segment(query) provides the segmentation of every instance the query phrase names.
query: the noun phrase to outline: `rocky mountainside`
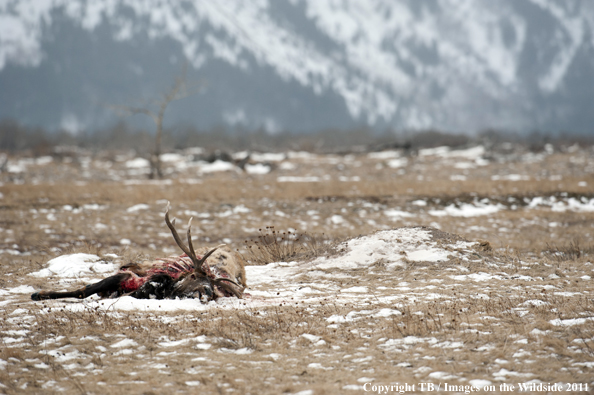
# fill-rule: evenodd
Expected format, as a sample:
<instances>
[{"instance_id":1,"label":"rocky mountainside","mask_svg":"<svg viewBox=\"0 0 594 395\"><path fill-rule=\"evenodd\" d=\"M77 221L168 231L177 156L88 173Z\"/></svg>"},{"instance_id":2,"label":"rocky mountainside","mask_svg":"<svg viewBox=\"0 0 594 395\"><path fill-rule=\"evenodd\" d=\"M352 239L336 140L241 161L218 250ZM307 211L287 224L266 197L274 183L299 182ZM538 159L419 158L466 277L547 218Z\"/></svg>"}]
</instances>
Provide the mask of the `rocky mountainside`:
<instances>
[{"instance_id":1,"label":"rocky mountainside","mask_svg":"<svg viewBox=\"0 0 594 395\"><path fill-rule=\"evenodd\" d=\"M0 2L0 118L14 118L26 124L75 131L103 127L117 119L111 105L139 105L159 97L187 64L189 84L200 88L196 94L172 103L166 115L166 125L190 124L202 128L224 125L270 130L310 131L326 128L352 128L365 125L375 129L436 129L471 132L486 128L498 128L528 132L535 130L592 133L594 92L594 3L587 0L562 1L546 0L461 1L455 0L394 1L378 0L257 0L195 1L132 0L4 0Z\"/></svg>"}]
</instances>

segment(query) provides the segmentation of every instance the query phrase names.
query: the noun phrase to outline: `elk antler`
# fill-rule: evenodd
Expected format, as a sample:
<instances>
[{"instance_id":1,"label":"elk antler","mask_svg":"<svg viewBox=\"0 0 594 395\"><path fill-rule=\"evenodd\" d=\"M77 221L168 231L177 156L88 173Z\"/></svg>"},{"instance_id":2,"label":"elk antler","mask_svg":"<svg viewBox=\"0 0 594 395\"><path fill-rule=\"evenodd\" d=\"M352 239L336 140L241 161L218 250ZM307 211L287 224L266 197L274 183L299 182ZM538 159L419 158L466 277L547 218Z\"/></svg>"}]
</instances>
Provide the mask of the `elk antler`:
<instances>
[{"instance_id":1,"label":"elk antler","mask_svg":"<svg viewBox=\"0 0 594 395\"><path fill-rule=\"evenodd\" d=\"M226 244L221 244L217 246L210 250L205 254L203 256L198 262L198 266L199 264L201 266L209 256L213 253L219 248L226 246Z\"/></svg>"},{"instance_id":2,"label":"elk antler","mask_svg":"<svg viewBox=\"0 0 594 395\"><path fill-rule=\"evenodd\" d=\"M192 218L189 219L187 233L188 247L184 244L175 228L175 217L172 222L169 217L170 201L167 204L165 215L165 221L171 232L177 244L186 255L191 259L194 266L194 270L201 275L207 277L206 271L201 267L207 258L219 248L225 246L225 244L221 244L215 247L202 256L200 260L197 259L193 245L191 235L191 226Z\"/></svg>"},{"instance_id":3,"label":"elk antler","mask_svg":"<svg viewBox=\"0 0 594 395\"><path fill-rule=\"evenodd\" d=\"M220 277L213 280L213 284L218 286L229 292L235 296L239 298L242 298L242 293L245 288L234 281L230 279L221 277ZM236 285L234 286L236 287L231 286L230 284Z\"/></svg>"}]
</instances>

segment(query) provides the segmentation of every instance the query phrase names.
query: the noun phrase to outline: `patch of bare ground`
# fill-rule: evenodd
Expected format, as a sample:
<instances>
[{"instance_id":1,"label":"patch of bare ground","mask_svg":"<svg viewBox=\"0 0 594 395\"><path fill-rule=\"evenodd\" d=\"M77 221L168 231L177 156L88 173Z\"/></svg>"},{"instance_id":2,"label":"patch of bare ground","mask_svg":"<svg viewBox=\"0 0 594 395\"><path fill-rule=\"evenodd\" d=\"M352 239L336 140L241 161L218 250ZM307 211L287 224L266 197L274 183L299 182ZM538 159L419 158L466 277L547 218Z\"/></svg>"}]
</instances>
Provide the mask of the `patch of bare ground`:
<instances>
[{"instance_id":1,"label":"patch of bare ground","mask_svg":"<svg viewBox=\"0 0 594 395\"><path fill-rule=\"evenodd\" d=\"M590 393L594 387L594 299L592 294L594 213L589 206L594 193L594 162L591 149L564 153L502 157L482 156L489 162L424 155L287 155L272 172L259 175L236 171L204 173L194 161L180 166L166 161L167 180L150 182L130 164L134 156L105 155L66 161L56 157L39 163L24 160L25 172L0 173L0 392L8 394L232 393L275 394L311 390L313 394L362 392L364 384L410 383L431 382L464 385L480 380L494 386L541 381L588 384ZM32 290L74 288L83 281L29 276L45 267L50 258L79 251L126 262L140 256L158 257L178 252L162 218L166 200L173 203L180 221L194 216L195 246L229 243L256 264L282 260L278 266L257 266L261 273L297 264L301 269L285 281L263 283L247 276L252 296L233 304L217 303L200 310L165 310L129 311L113 306L114 300L31 302ZM431 245L449 256L442 261L418 260L404 251L398 264L382 258L361 267L324 267L323 263L340 256L341 242L387 229L420 227L431 233ZM272 256L251 255L246 245L258 241L279 247ZM291 243L270 238L270 229L295 232ZM296 234L310 235L305 243ZM16 167L20 158L9 157Z\"/></svg>"}]
</instances>

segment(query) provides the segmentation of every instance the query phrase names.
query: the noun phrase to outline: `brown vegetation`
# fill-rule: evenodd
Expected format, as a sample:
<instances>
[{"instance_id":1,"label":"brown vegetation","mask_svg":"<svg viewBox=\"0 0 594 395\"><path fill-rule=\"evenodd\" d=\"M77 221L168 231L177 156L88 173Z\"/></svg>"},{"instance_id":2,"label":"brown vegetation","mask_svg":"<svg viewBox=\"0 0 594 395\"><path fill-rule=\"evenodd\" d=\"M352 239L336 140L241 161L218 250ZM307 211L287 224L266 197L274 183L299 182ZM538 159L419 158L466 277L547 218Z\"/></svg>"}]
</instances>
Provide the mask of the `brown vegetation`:
<instances>
[{"instance_id":1,"label":"brown vegetation","mask_svg":"<svg viewBox=\"0 0 594 395\"><path fill-rule=\"evenodd\" d=\"M537 381L593 384L594 306L592 296L594 211L568 209L568 199L584 202L594 197L594 152L591 147L559 147L544 156L516 147L510 151L487 151L488 164L457 165L471 160L409 154L401 167L389 167L388 160L361 153L287 158L288 165L261 176L238 171L201 174L198 166L182 169L164 161L165 181L153 182L125 165L136 155L108 152L68 157L54 156L50 163L23 162L25 172L2 172L0 188L0 296L0 391L8 394L35 393L294 393L310 389L314 394L359 392L368 377L375 384L434 382L465 384L474 379L490 380L493 384ZM166 199L174 202L179 217L194 217L195 246L212 246L223 242L232 245L254 263L262 264L272 260L301 261L334 253L331 242L400 226L431 226L479 243L467 261L454 258L442 263L416 262L389 271L382 260L365 269L313 270L316 277L305 272L281 289L261 284L252 291L273 293L275 302L259 309L249 307L249 297L237 308L219 304L198 311L124 311L102 306L87 309L77 301L31 303L28 293L9 293L18 286L45 287L65 286L56 278L38 278L27 275L44 267L50 258L70 252L91 252L107 257L158 256L178 250L161 218ZM441 215L443 210L482 205L499 207L498 211L476 216ZM355 295L348 304L336 298L347 287L367 287L368 293ZM317 182L279 182L282 177L319 177ZM311 298L292 296L310 286ZM250 253L248 245L263 247L265 253ZM15 165L23 157L10 154L9 159ZM548 205L533 203L536 197L544 197ZM471 278L460 280L460 270Z\"/></svg>"}]
</instances>

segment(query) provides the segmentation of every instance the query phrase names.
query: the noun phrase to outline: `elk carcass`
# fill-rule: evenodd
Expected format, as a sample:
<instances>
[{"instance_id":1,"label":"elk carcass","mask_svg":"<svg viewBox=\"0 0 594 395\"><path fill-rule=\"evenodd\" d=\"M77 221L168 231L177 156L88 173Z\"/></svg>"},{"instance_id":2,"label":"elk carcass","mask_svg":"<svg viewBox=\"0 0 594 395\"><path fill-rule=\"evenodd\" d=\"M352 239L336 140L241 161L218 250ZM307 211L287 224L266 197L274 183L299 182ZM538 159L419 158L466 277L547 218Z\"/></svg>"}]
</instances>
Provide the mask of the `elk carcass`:
<instances>
[{"instance_id":1,"label":"elk carcass","mask_svg":"<svg viewBox=\"0 0 594 395\"><path fill-rule=\"evenodd\" d=\"M191 218L188 224L187 235L187 246L181 239L175 227L175 218L172 222L169 217L169 203L165 213L165 221L178 245L185 254L165 258L140 262L134 262L123 265L116 274L101 281L70 292L42 291L30 295L33 300L55 299L72 297L77 298L85 298L94 294L110 298L128 295L139 299L192 298L197 298L205 302L224 296L233 296L241 298L246 285L244 262L243 258L237 253L228 248L223 244L211 249L201 248L195 251L192 243L191 232Z\"/></svg>"}]
</instances>

